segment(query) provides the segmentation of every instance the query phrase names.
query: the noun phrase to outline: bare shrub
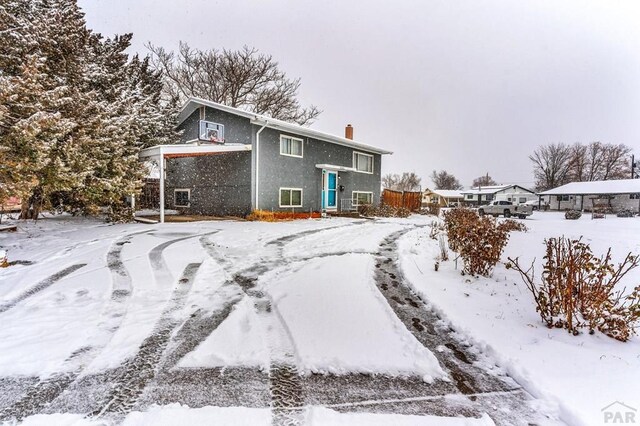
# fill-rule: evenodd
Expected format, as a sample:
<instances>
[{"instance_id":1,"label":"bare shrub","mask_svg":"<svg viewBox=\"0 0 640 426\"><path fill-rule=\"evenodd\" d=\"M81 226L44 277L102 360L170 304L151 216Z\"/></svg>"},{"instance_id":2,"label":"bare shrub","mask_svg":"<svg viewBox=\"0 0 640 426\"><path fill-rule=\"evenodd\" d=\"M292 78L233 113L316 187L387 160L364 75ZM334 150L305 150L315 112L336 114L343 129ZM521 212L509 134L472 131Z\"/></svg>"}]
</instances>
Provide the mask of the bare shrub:
<instances>
[{"instance_id":1,"label":"bare shrub","mask_svg":"<svg viewBox=\"0 0 640 426\"><path fill-rule=\"evenodd\" d=\"M476 212L468 209L455 209L445 213L445 223L450 247L459 253L464 263L463 272L468 274L488 276L497 263L508 240L509 231L500 227L495 219L487 216L479 217Z\"/></svg>"},{"instance_id":2,"label":"bare shrub","mask_svg":"<svg viewBox=\"0 0 640 426\"><path fill-rule=\"evenodd\" d=\"M640 256L628 254L622 263L615 265L611 262L611 249L602 257L598 258L594 256L589 245L580 241L562 237L545 239L546 250L544 267L540 283L536 283L533 264L525 271L515 259L509 259L508 267L512 267L520 273L525 284L533 296L536 303L536 310L547 327L565 328L574 335L579 334L579 329L588 327L591 333L596 329L609 336L621 341L627 341L635 332L636 323L640 320L640 284L629 294L625 296L625 289L619 290L614 289L625 275L640 264Z\"/></svg>"},{"instance_id":3,"label":"bare shrub","mask_svg":"<svg viewBox=\"0 0 640 426\"><path fill-rule=\"evenodd\" d=\"M437 240L440 234L441 229L442 231L441 225L437 222L439 221L432 221L430 225L430 230L429 237L434 240Z\"/></svg>"},{"instance_id":4,"label":"bare shrub","mask_svg":"<svg viewBox=\"0 0 640 426\"><path fill-rule=\"evenodd\" d=\"M358 208L358 212L363 216L370 217L385 217L406 218L411 215L411 211L403 207L395 207L388 205L372 206L374 205L363 205Z\"/></svg>"},{"instance_id":5,"label":"bare shrub","mask_svg":"<svg viewBox=\"0 0 640 426\"><path fill-rule=\"evenodd\" d=\"M565 213L565 219L570 220L575 220L579 219L582 215L582 213L578 210L567 210Z\"/></svg>"},{"instance_id":6,"label":"bare shrub","mask_svg":"<svg viewBox=\"0 0 640 426\"><path fill-rule=\"evenodd\" d=\"M261 210L254 210L245 218L249 221L254 221L273 222L277 221L277 220L274 213L269 211Z\"/></svg>"},{"instance_id":7,"label":"bare shrub","mask_svg":"<svg viewBox=\"0 0 640 426\"><path fill-rule=\"evenodd\" d=\"M616 215L617 217L624 218L630 218L635 216L635 212L633 210L627 209L626 209L619 211Z\"/></svg>"},{"instance_id":8,"label":"bare shrub","mask_svg":"<svg viewBox=\"0 0 640 426\"><path fill-rule=\"evenodd\" d=\"M447 261L449 258L447 243L444 235L440 234L438 238L440 253L439 259L443 261Z\"/></svg>"},{"instance_id":9,"label":"bare shrub","mask_svg":"<svg viewBox=\"0 0 640 426\"><path fill-rule=\"evenodd\" d=\"M514 220L510 219L506 219L498 224L499 228L507 232L515 232L513 231L522 232L528 232L528 227L524 223Z\"/></svg>"},{"instance_id":10,"label":"bare shrub","mask_svg":"<svg viewBox=\"0 0 640 426\"><path fill-rule=\"evenodd\" d=\"M466 233L465 229L473 223L478 220L478 215L476 211L466 208L460 208L458 209L452 209L444 213L444 220L450 248L456 252L458 249L458 245Z\"/></svg>"},{"instance_id":11,"label":"bare shrub","mask_svg":"<svg viewBox=\"0 0 640 426\"><path fill-rule=\"evenodd\" d=\"M439 204L435 203L428 203L423 210L429 215L439 216L441 208Z\"/></svg>"}]
</instances>

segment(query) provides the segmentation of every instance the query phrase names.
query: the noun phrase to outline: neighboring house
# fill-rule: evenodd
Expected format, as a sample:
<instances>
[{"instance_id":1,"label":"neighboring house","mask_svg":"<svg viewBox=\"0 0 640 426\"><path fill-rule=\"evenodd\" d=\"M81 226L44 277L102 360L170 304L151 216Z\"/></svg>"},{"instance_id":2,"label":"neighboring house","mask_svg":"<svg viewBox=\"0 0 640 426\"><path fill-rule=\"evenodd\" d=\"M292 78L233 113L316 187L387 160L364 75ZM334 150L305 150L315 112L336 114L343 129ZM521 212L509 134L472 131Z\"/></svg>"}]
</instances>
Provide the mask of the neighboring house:
<instances>
[{"instance_id":1,"label":"neighboring house","mask_svg":"<svg viewBox=\"0 0 640 426\"><path fill-rule=\"evenodd\" d=\"M437 204L441 207L450 207L459 205L463 202L464 197L460 191L454 190L442 190L438 189L432 190L427 188L423 191L422 198L422 205L431 204Z\"/></svg>"},{"instance_id":2,"label":"neighboring house","mask_svg":"<svg viewBox=\"0 0 640 426\"><path fill-rule=\"evenodd\" d=\"M464 197L464 203L468 205L475 205L475 206L487 204L494 200L510 201L515 204L522 204L528 201L533 200L538 198L535 192L521 186L512 184L505 184L507 185L484 186L461 191L461 193Z\"/></svg>"},{"instance_id":3,"label":"neighboring house","mask_svg":"<svg viewBox=\"0 0 640 426\"><path fill-rule=\"evenodd\" d=\"M159 162L161 221L164 217L164 208L175 209L183 213L224 216L229 215L242 216L256 210L307 212L311 211L334 212L353 209L362 204L378 204L380 197L382 156L392 152L354 141L352 128L349 124L345 130L345 137L336 136L205 100L191 97L178 115L178 129L183 131L180 144L155 146L141 151L140 159Z\"/></svg>"},{"instance_id":4,"label":"neighboring house","mask_svg":"<svg viewBox=\"0 0 640 426\"><path fill-rule=\"evenodd\" d=\"M598 202L604 202L608 204L613 211L629 209L640 213L640 179L626 179L622 180L595 181L587 182L574 182L549 190L540 193L539 195L548 202L551 209L556 210L565 210L569 209L584 210L591 210L594 198Z\"/></svg>"}]
</instances>

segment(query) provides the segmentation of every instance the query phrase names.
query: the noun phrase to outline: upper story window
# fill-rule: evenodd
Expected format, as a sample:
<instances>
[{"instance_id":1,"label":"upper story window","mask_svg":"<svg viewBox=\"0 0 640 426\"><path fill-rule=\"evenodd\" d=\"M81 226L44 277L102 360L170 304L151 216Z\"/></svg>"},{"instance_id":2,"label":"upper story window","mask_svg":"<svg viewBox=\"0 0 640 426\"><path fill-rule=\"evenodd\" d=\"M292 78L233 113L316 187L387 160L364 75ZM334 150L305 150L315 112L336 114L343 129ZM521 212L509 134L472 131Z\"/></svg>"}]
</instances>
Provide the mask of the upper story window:
<instances>
[{"instance_id":1,"label":"upper story window","mask_svg":"<svg viewBox=\"0 0 640 426\"><path fill-rule=\"evenodd\" d=\"M212 122L201 120L200 123L199 136L199 140L217 143L224 143L224 125Z\"/></svg>"},{"instance_id":2,"label":"upper story window","mask_svg":"<svg viewBox=\"0 0 640 426\"><path fill-rule=\"evenodd\" d=\"M640 199L640 193L633 193L631 194L630 195L630 199Z\"/></svg>"},{"instance_id":3,"label":"upper story window","mask_svg":"<svg viewBox=\"0 0 640 426\"><path fill-rule=\"evenodd\" d=\"M302 158L303 156L303 141L304 140L288 136L280 135L280 153L281 155L297 157Z\"/></svg>"},{"instance_id":4,"label":"upper story window","mask_svg":"<svg viewBox=\"0 0 640 426\"><path fill-rule=\"evenodd\" d=\"M374 161L373 155L357 152L353 152L353 167L359 172L367 173L372 174L373 172L373 159Z\"/></svg>"}]
</instances>

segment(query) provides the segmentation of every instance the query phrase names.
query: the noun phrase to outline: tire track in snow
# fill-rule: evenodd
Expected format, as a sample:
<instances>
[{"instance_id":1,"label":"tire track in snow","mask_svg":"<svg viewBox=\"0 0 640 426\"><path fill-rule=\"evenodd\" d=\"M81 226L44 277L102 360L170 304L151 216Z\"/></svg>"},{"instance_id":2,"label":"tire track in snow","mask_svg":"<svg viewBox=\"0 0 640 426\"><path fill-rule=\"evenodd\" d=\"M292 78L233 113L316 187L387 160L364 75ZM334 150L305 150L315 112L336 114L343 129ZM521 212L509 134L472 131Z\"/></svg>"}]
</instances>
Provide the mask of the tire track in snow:
<instances>
[{"instance_id":1,"label":"tire track in snow","mask_svg":"<svg viewBox=\"0 0 640 426\"><path fill-rule=\"evenodd\" d=\"M7 311L26 299L30 298L31 296L35 295L48 288L65 277L85 266L85 263L72 265L44 279L34 286L19 295L13 299L0 305L0 314Z\"/></svg>"},{"instance_id":2,"label":"tire track in snow","mask_svg":"<svg viewBox=\"0 0 640 426\"><path fill-rule=\"evenodd\" d=\"M322 257L347 254L347 252L319 254L315 256L291 259L284 259L283 252L286 245L298 239L312 235L337 229L358 226L368 222L360 221L326 228L307 230L277 238L266 243L264 247L271 246L277 247L276 254L269 259L264 259L238 272L233 273L233 278L228 284L236 284L247 297L251 298L258 315L262 323L270 356L269 379L269 388L271 396L272 424L291 426L304 424L305 409L304 405L305 399L302 381L297 366L298 353L295 342L287 325L268 295L256 288L256 283L260 275L270 270L290 263L308 261L317 257ZM230 273L229 264L219 251L215 249L215 245L201 241L208 254L217 261Z\"/></svg>"},{"instance_id":3,"label":"tire track in snow","mask_svg":"<svg viewBox=\"0 0 640 426\"><path fill-rule=\"evenodd\" d=\"M107 254L107 265L112 275L112 289L110 298L103 311L109 317L101 324L109 337L99 346L86 347L74 352L64 363L80 364L68 372L55 374L48 378L39 381L36 385L29 388L21 399L0 412L0 420L15 418L20 419L39 412L44 406L52 404L65 404L65 401L57 401L60 397L64 398L77 393L75 387L81 391L80 382L83 370L90 364L107 345L111 338L120 327L126 315L133 288L132 279L122 260L122 252L125 245L131 242L132 238L138 235L151 233L155 230L147 230L123 236L113 243ZM149 253L149 257L156 279L170 279L171 274L162 256L163 251L171 245L189 238L200 237L202 233L173 239L160 244L152 249Z\"/></svg>"},{"instance_id":4,"label":"tire track in snow","mask_svg":"<svg viewBox=\"0 0 640 426\"><path fill-rule=\"evenodd\" d=\"M84 386L82 372L105 348L122 324L127 314L128 306L133 289L132 279L126 268L122 259L122 252L125 244L129 244L134 236L142 234L153 235L154 229L130 234L121 238L114 243L107 255L107 263L112 275L112 293L110 302L104 310L110 313L111 324L107 322L103 327L107 327L109 337L102 345L89 348L82 357L82 367L77 372L67 392L54 400L53 405L67 407L73 404L74 396L83 393ZM206 234L198 234L182 236L164 242L154 247L149 251L148 256L155 279L172 281L171 273L163 257L163 252L172 245L181 241L217 232L213 231ZM122 371L123 367L119 367L116 371ZM184 276L180 279L191 279ZM177 295L181 292L173 290ZM148 339L153 337L153 333Z\"/></svg>"},{"instance_id":5,"label":"tire track in snow","mask_svg":"<svg viewBox=\"0 0 640 426\"><path fill-rule=\"evenodd\" d=\"M72 363L77 364L79 360L81 364L68 372L55 374L39 381L24 391L23 396L11 405L0 411L0 421L13 419L20 419L39 412L44 406L53 402L66 390L74 384L84 369L98 354L107 342L101 346L85 347L76 351L64 362L63 367L67 364ZM112 289L110 298L103 311L111 317L108 321L107 330L110 336L116 332L123 320L126 310L126 306L132 290L131 278L122 261L122 251L125 244L129 243L134 236L152 231L147 230L126 235L117 239L111 246L106 256L106 263L111 273L112 281Z\"/></svg>"},{"instance_id":6,"label":"tire track in snow","mask_svg":"<svg viewBox=\"0 0 640 426\"><path fill-rule=\"evenodd\" d=\"M398 240L405 234L418 227L413 227L395 232L384 239L378 251L375 275L376 285L396 315L418 341L435 355L441 365L447 369L459 393L466 396L471 402L474 409L488 413L498 425L536 424L550 420L535 412L528 403L534 398L506 373L485 371L477 362L478 356L471 346L463 344L456 338L454 330L443 323L439 315L408 287L398 264Z\"/></svg>"},{"instance_id":7,"label":"tire track in snow","mask_svg":"<svg viewBox=\"0 0 640 426\"><path fill-rule=\"evenodd\" d=\"M174 292L172 297L163 311L151 335L144 340L140 346L136 355L125 363L119 376L115 381L115 385L100 408L92 413L92 417L98 418L107 413L125 414L131 411L146 386L155 376L157 372L157 366L173 332L180 324L180 320L174 317L175 312L183 308L186 302L188 294L192 287L195 276L202 263L190 263L185 268ZM161 255L162 251L171 244L164 244L154 255ZM171 240L176 243L179 240Z\"/></svg>"}]
</instances>

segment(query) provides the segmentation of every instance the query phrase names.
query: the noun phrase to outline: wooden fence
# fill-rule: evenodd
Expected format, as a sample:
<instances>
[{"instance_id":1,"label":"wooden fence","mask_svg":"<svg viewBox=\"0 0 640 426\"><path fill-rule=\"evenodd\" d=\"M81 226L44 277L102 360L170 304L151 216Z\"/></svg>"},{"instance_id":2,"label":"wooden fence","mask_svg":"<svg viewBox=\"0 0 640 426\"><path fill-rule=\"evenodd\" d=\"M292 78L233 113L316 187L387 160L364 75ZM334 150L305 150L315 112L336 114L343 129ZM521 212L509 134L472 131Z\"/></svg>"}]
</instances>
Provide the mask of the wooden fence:
<instances>
[{"instance_id":1,"label":"wooden fence","mask_svg":"<svg viewBox=\"0 0 640 426\"><path fill-rule=\"evenodd\" d=\"M403 207L413 212L419 211L422 203L422 193L420 192L399 191L384 189L382 195L382 204L398 208Z\"/></svg>"}]
</instances>

